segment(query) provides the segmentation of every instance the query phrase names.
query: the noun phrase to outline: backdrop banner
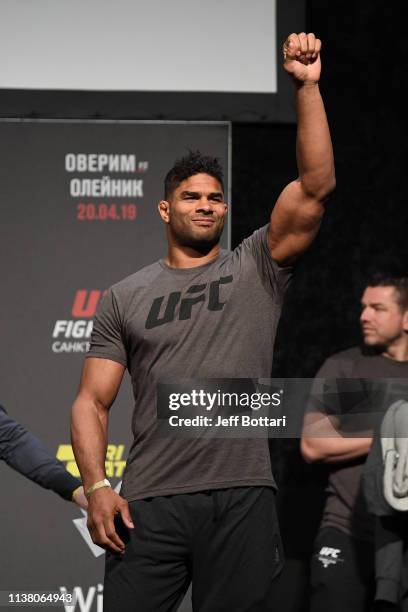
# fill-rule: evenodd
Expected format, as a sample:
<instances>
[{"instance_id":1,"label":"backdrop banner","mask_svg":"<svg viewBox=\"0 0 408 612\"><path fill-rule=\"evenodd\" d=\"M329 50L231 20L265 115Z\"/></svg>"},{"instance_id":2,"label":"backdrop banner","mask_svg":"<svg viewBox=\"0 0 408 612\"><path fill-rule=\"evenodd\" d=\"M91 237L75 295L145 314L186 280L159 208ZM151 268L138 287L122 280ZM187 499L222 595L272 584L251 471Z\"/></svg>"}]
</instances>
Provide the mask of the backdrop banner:
<instances>
[{"instance_id":1,"label":"backdrop banner","mask_svg":"<svg viewBox=\"0 0 408 612\"><path fill-rule=\"evenodd\" d=\"M1 316L1 401L11 417L22 423L76 476L78 471L71 448L69 428L70 409L78 387L80 374L91 331L94 312L104 292L109 286L165 255L166 247L164 228L157 211L157 203L163 196L163 178L176 159L192 150L219 157L224 167L226 200L230 193L230 123L4 120L0 122L1 246L0 264L2 283ZM98 612L102 611L104 551L92 543L87 532L85 514L76 506L31 482L0 462L2 490L0 535L3 555L0 564L0 589L3 603L5 593L13 591L76 593L77 602L52 608L73 611ZM129 381L125 381L111 411L106 471L114 487L119 487L131 441L130 422L133 403ZM228 249L230 242L230 224L223 230L222 247ZM185 599L181 609L189 610L189 603Z\"/></svg>"}]
</instances>

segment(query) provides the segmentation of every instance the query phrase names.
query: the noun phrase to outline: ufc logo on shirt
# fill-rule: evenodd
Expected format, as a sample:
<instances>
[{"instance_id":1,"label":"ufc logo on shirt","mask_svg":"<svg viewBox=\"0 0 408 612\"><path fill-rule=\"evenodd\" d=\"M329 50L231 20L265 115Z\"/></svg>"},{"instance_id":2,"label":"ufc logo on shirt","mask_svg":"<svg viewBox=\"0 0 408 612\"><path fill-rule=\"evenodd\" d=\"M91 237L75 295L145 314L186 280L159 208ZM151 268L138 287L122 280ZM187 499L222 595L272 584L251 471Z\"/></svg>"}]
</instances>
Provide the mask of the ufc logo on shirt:
<instances>
[{"instance_id":1,"label":"ufc logo on shirt","mask_svg":"<svg viewBox=\"0 0 408 612\"><path fill-rule=\"evenodd\" d=\"M207 284L193 285L187 289L186 296L182 298L182 292L171 292L167 297L166 304L167 305L163 306L166 296L162 296L155 298L151 306L145 325L146 329L151 329L155 327L169 323L175 320L175 313L177 305L180 304L178 320L186 320L191 319L194 306L203 302L207 302L207 309L210 311L221 311L226 302L220 301L220 286L233 282L233 275L228 275L210 283L207 289Z\"/></svg>"}]
</instances>

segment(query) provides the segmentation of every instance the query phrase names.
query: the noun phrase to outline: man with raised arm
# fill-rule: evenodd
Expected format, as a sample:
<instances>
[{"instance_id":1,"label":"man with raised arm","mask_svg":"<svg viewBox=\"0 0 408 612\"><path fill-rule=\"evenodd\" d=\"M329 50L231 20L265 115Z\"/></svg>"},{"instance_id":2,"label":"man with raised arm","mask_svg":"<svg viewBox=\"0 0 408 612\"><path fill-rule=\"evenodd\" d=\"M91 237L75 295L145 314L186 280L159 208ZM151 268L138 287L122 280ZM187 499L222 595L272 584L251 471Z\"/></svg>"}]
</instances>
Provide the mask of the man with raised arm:
<instances>
[{"instance_id":1,"label":"man with raised arm","mask_svg":"<svg viewBox=\"0 0 408 612\"><path fill-rule=\"evenodd\" d=\"M271 582L282 566L282 552L274 502L275 486L271 470L267 439L171 439L157 436L156 389L159 379L270 377L275 334L283 299L295 259L308 248L320 226L324 203L335 186L334 164L328 124L319 88L321 42L312 34L291 34L284 44L284 67L294 81L298 119L297 154L299 177L285 188L272 209L270 222L253 233L231 252L221 250L219 243L228 207L224 199L222 170L217 160L194 152L177 161L165 178L164 198L157 207L169 241L167 256L111 287L98 309L79 391L72 413L72 443L89 501L88 525L94 542L106 548L104 612L135 610L142 612L174 611L191 581L194 610L272 610ZM104 466L108 434L108 416L127 367L131 376L135 400L132 428L134 437L125 472L121 495L117 495L106 480Z\"/></svg>"}]
</instances>

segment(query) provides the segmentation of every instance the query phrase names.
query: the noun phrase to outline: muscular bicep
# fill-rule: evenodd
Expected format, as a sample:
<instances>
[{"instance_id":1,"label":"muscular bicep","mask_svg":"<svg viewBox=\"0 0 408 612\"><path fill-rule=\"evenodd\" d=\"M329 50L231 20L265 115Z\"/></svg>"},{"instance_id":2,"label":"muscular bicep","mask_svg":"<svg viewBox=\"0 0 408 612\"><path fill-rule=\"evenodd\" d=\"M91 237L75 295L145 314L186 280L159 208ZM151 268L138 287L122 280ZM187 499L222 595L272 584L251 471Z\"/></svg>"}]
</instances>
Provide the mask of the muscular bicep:
<instances>
[{"instance_id":1,"label":"muscular bicep","mask_svg":"<svg viewBox=\"0 0 408 612\"><path fill-rule=\"evenodd\" d=\"M81 377L78 398L90 401L98 407L109 409L115 399L118 392L124 375L125 367L121 364L113 360L102 358L88 357L85 361Z\"/></svg>"},{"instance_id":2,"label":"muscular bicep","mask_svg":"<svg viewBox=\"0 0 408 612\"><path fill-rule=\"evenodd\" d=\"M322 202L304 192L299 179L288 184L280 195L272 211L271 215L268 242L272 257L281 265L289 265L295 261L297 257L307 250L319 230L324 211Z\"/></svg>"}]
</instances>

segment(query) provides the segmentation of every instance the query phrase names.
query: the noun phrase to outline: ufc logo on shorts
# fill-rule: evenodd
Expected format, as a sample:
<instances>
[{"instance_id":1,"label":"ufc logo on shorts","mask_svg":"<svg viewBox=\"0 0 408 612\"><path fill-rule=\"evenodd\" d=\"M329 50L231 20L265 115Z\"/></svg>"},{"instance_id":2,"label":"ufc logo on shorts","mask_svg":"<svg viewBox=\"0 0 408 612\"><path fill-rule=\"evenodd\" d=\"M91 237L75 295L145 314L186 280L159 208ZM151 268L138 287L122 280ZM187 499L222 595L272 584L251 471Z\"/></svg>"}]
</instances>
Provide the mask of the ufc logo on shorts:
<instances>
[{"instance_id":1,"label":"ufc logo on shorts","mask_svg":"<svg viewBox=\"0 0 408 612\"><path fill-rule=\"evenodd\" d=\"M151 329L155 327L169 323L175 320L176 307L180 302L178 320L186 320L191 319L194 305L207 301L207 309L210 311L221 311L226 303L220 300L220 286L233 282L233 276L229 275L212 282L208 286L208 290L206 284L193 285L186 290L186 296L182 298L181 292L171 292L168 296L164 307L165 296L155 298L150 309L145 325L146 329Z\"/></svg>"},{"instance_id":2,"label":"ufc logo on shorts","mask_svg":"<svg viewBox=\"0 0 408 612\"><path fill-rule=\"evenodd\" d=\"M334 559L338 559L338 556L341 551L340 549L333 548L325 546L323 547L322 547L319 553L319 555L330 557Z\"/></svg>"}]
</instances>

